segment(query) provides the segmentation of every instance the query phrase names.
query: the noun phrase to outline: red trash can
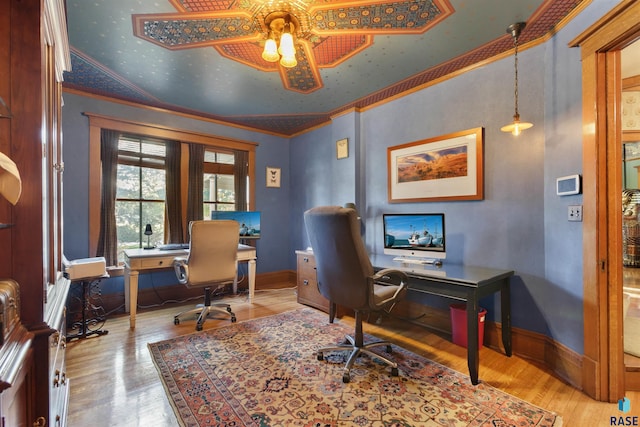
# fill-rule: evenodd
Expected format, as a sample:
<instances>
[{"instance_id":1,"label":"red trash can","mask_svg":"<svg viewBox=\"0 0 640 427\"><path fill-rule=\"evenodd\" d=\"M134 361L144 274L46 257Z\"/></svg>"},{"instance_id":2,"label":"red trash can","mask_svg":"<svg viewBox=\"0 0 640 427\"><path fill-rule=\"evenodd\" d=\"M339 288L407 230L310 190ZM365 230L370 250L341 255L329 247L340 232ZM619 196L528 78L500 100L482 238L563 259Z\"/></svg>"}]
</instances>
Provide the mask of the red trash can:
<instances>
[{"instance_id":1,"label":"red trash can","mask_svg":"<svg viewBox=\"0 0 640 427\"><path fill-rule=\"evenodd\" d=\"M467 348L467 321L466 304L451 304L450 309L452 329L452 341L456 344ZM484 326L487 310L480 307L478 314L478 349L481 349L483 345L484 331Z\"/></svg>"}]
</instances>

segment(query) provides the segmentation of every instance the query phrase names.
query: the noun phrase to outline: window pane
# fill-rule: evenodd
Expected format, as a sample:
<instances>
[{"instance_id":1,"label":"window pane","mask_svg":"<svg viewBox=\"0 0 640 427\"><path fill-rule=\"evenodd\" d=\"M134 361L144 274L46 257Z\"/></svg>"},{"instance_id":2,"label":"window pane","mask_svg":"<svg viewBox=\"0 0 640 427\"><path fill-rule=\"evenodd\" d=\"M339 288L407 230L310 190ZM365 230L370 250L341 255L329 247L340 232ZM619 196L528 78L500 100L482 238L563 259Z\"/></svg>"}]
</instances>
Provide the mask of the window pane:
<instances>
[{"instance_id":1,"label":"window pane","mask_svg":"<svg viewBox=\"0 0 640 427\"><path fill-rule=\"evenodd\" d=\"M235 161L234 155L229 153L224 153L209 151L205 151L204 161L207 163L217 163L228 164L233 165Z\"/></svg>"},{"instance_id":2,"label":"window pane","mask_svg":"<svg viewBox=\"0 0 640 427\"><path fill-rule=\"evenodd\" d=\"M204 173L203 197L203 201L208 202L215 202L216 190L216 174L210 174Z\"/></svg>"},{"instance_id":3,"label":"window pane","mask_svg":"<svg viewBox=\"0 0 640 427\"><path fill-rule=\"evenodd\" d=\"M235 201L234 175L210 174L205 173L204 176L203 197L203 201L208 202L222 202L234 204Z\"/></svg>"},{"instance_id":4,"label":"window pane","mask_svg":"<svg viewBox=\"0 0 640 427\"><path fill-rule=\"evenodd\" d=\"M217 163L230 164L234 165L234 162L235 158L233 154L221 153L217 153Z\"/></svg>"},{"instance_id":5,"label":"window pane","mask_svg":"<svg viewBox=\"0 0 640 427\"><path fill-rule=\"evenodd\" d=\"M221 202L232 203L236 202L235 201L234 175L223 175L217 174L217 201Z\"/></svg>"},{"instance_id":6,"label":"window pane","mask_svg":"<svg viewBox=\"0 0 640 427\"><path fill-rule=\"evenodd\" d=\"M166 187L165 183L166 179L165 177L166 173L164 169L141 168L142 174L141 178L142 192L142 199L149 200L164 200L166 192L165 187Z\"/></svg>"},{"instance_id":7,"label":"window pane","mask_svg":"<svg viewBox=\"0 0 640 427\"><path fill-rule=\"evenodd\" d=\"M165 211L165 202L145 202L141 203L142 212L141 229L142 246L146 246L148 240L152 246L163 243L164 237ZM150 236L143 235L146 224L151 224L153 234Z\"/></svg>"},{"instance_id":8,"label":"window pane","mask_svg":"<svg viewBox=\"0 0 640 427\"><path fill-rule=\"evenodd\" d=\"M140 197L139 167L119 164L117 168L117 191L116 196L117 198L132 199L136 199Z\"/></svg>"},{"instance_id":9,"label":"window pane","mask_svg":"<svg viewBox=\"0 0 640 427\"><path fill-rule=\"evenodd\" d=\"M116 221L119 252L125 249L136 248L140 246L140 217L139 202L116 202Z\"/></svg>"},{"instance_id":10,"label":"window pane","mask_svg":"<svg viewBox=\"0 0 640 427\"><path fill-rule=\"evenodd\" d=\"M149 202L127 201L116 201L116 221L119 261L123 261L123 250L128 249L137 248L146 246L148 241L152 246L163 243L164 233L164 218L165 206L164 202ZM144 235L146 224L151 224L153 234L149 236Z\"/></svg>"}]
</instances>

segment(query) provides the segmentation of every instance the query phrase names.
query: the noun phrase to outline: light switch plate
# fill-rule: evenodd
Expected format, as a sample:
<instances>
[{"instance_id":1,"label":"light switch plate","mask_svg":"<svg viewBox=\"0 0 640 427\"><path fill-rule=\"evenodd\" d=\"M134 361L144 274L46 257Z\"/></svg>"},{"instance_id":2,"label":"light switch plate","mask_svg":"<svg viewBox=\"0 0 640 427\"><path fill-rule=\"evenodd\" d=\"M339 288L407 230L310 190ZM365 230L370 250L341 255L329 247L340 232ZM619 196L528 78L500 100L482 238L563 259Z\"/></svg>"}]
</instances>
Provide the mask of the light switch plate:
<instances>
[{"instance_id":1,"label":"light switch plate","mask_svg":"<svg viewBox=\"0 0 640 427\"><path fill-rule=\"evenodd\" d=\"M582 221L582 205L569 205L568 208L568 221L575 221L579 222Z\"/></svg>"}]
</instances>

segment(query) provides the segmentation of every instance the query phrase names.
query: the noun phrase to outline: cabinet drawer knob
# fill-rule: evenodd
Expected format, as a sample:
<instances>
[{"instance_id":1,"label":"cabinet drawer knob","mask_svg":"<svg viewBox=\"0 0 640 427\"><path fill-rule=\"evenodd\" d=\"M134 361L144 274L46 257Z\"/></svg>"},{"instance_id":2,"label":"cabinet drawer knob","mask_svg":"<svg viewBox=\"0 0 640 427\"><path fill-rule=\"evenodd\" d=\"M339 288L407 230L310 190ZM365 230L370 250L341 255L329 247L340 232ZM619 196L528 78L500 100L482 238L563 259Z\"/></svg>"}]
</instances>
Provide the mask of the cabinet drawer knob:
<instances>
[{"instance_id":1,"label":"cabinet drawer knob","mask_svg":"<svg viewBox=\"0 0 640 427\"><path fill-rule=\"evenodd\" d=\"M162 265L163 263L163 261L159 261L159 265Z\"/></svg>"},{"instance_id":2,"label":"cabinet drawer knob","mask_svg":"<svg viewBox=\"0 0 640 427\"><path fill-rule=\"evenodd\" d=\"M303 285L308 285L309 283L310 282L306 279L304 280L303 281Z\"/></svg>"},{"instance_id":3,"label":"cabinet drawer knob","mask_svg":"<svg viewBox=\"0 0 640 427\"><path fill-rule=\"evenodd\" d=\"M61 332L57 331L52 335L52 342L51 346L53 347L57 347L60 341L60 333Z\"/></svg>"}]
</instances>

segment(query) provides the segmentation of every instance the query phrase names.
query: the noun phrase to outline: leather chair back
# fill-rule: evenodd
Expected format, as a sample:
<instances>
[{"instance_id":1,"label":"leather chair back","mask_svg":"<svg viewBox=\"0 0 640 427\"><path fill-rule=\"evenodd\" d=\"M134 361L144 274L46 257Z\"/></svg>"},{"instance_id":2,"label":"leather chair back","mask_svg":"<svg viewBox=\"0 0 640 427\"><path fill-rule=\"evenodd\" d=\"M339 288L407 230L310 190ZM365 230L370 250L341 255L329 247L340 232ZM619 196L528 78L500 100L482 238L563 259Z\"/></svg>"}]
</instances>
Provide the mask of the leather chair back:
<instances>
[{"instance_id":1,"label":"leather chair back","mask_svg":"<svg viewBox=\"0 0 640 427\"><path fill-rule=\"evenodd\" d=\"M360 226L355 209L333 206L321 206L309 210L304 213L304 221L316 262L318 284L319 292L330 301L341 306L357 310L369 310L370 287L368 281L373 276L374 271L360 233Z\"/></svg>"},{"instance_id":2,"label":"leather chair back","mask_svg":"<svg viewBox=\"0 0 640 427\"><path fill-rule=\"evenodd\" d=\"M187 259L188 273L186 287L202 287L212 283L231 282L235 279L237 271L237 250L239 242L239 223L232 220L203 220L190 222L190 251Z\"/></svg>"}]
</instances>

